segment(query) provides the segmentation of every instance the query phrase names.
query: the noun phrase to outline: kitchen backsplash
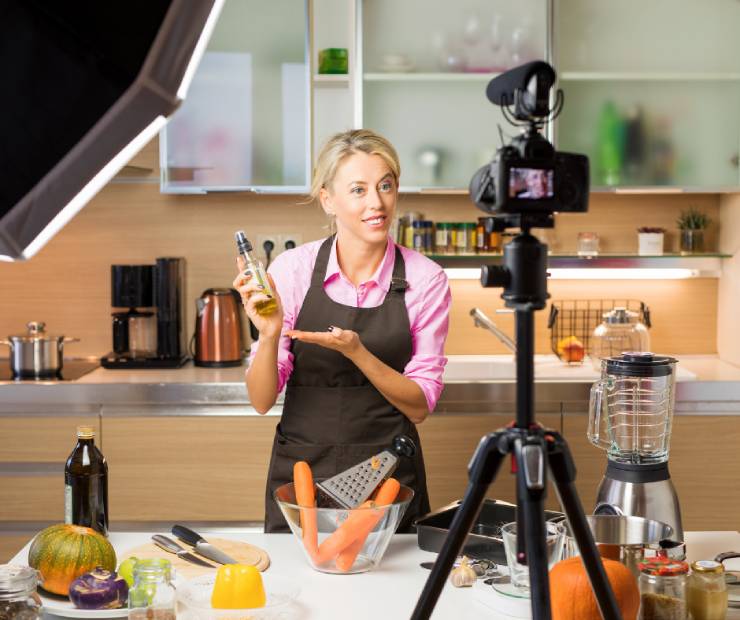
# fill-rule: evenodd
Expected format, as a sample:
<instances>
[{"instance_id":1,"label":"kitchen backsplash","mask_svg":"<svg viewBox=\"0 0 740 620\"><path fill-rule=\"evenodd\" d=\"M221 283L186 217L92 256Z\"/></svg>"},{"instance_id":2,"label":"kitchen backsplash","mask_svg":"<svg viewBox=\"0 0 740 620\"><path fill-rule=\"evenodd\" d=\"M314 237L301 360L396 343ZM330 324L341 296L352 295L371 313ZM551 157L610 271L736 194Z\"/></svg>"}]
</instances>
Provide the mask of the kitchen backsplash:
<instances>
[{"instance_id":1,"label":"kitchen backsplash","mask_svg":"<svg viewBox=\"0 0 740 620\"><path fill-rule=\"evenodd\" d=\"M0 335L20 333L28 320L46 321L49 332L78 337L81 341L64 348L67 355L100 355L111 350L110 303L110 264L150 263L158 256L185 256L187 263L187 332L192 332L196 298L208 287L230 286L235 270L234 230L244 228L255 240L258 235L298 233L304 242L327 235L326 220L319 207L301 202L304 197L217 193L201 196L161 195L155 182L139 183L133 178L110 184L29 263L0 264ZM623 298L643 300L651 307L653 348L658 352L687 353L716 353L718 279L692 279L657 281L552 281L549 288L552 299ZM666 251L677 248L675 220L680 210L694 204L710 215L715 223L708 235L709 248L716 244L720 198L714 195L671 196L633 196L593 195L589 214L559 216L556 229L547 233L557 252L574 252L578 231L598 232L604 252L637 252L637 226L658 226L669 230ZM503 307L499 290L481 288L477 281L452 281L453 305L447 351L451 354L508 353L493 336L474 327L468 311L475 305L492 315L495 308ZM481 215L463 195L447 196L403 195L399 202L399 212L418 211L434 221L472 221ZM542 354L550 351L546 310L536 314L536 350ZM513 316L495 315L496 324L513 335Z\"/></svg>"}]
</instances>

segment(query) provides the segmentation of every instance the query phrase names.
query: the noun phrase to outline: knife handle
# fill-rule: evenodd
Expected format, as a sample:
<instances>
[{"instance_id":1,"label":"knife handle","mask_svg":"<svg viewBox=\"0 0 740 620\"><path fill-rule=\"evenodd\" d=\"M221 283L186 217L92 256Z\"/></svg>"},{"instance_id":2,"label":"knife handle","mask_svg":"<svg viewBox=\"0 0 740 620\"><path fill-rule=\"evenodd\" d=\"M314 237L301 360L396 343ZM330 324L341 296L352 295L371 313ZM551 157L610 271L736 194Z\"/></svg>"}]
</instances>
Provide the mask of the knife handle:
<instances>
[{"instance_id":1,"label":"knife handle","mask_svg":"<svg viewBox=\"0 0 740 620\"><path fill-rule=\"evenodd\" d=\"M186 550L174 541L166 537L161 535L156 534L152 535L152 539L156 545L165 550L172 553L176 554L179 552Z\"/></svg>"},{"instance_id":2,"label":"knife handle","mask_svg":"<svg viewBox=\"0 0 740 620\"><path fill-rule=\"evenodd\" d=\"M193 546L195 546L197 543L205 540L200 535L186 527L181 525L174 525L171 531L173 535L187 543Z\"/></svg>"}]
</instances>

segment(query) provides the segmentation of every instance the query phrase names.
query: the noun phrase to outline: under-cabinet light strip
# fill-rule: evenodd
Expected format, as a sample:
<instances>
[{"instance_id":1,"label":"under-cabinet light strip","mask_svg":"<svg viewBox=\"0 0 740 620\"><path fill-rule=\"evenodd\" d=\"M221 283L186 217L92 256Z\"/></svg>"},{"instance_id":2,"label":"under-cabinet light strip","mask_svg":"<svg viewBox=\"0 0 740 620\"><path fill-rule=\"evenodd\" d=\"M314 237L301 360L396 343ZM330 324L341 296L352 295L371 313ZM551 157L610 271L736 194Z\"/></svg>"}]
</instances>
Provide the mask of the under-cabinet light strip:
<instances>
[{"instance_id":1,"label":"under-cabinet light strip","mask_svg":"<svg viewBox=\"0 0 740 620\"><path fill-rule=\"evenodd\" d=\"M602 280L616 280L620 279L629 280L658 280L695 278L703 275L699 270L682 268L552 268L548 270L550 279L572 280L577 279L591 280L595 279ZM476 280L480 278L480 268L445 268L444 270L449 279L463 279Z\"/></svg>"}]
</instances>

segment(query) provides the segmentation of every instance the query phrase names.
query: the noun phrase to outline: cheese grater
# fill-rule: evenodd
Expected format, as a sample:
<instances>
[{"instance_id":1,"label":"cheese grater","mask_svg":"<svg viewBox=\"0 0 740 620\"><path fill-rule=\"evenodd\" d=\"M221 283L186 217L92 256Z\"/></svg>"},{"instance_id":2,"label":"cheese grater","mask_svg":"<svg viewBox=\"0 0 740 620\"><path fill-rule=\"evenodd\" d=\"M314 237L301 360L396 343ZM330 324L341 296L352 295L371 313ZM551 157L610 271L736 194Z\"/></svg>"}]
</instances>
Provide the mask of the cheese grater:
<instances>
[{"instance_id":1,"label":"cheese grater","mask_svg":"<svg viewBox=\"0 0 740 620\"><path fill-rule=\"evenodd\" d=\"M399 455L406 456L413 456L415 452L415 446L410 438L403 436L394 437L393 450L385 450L338 474L333 477L317 483L317 486L326 498L346 509L356 508L368 499L379 485L394 472L398 465Z\"/></svg>"}]
</instances>

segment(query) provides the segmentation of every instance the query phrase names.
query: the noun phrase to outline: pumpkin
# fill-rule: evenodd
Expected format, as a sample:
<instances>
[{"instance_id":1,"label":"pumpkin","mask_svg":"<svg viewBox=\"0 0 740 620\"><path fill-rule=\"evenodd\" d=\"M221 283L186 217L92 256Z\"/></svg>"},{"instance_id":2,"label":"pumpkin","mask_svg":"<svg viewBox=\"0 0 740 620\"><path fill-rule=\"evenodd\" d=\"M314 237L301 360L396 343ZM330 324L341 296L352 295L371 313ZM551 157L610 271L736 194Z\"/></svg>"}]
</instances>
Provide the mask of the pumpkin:
<instances>
[{"instance_id":1,"label":"pumpkin","mask_svg":"<svg viewBox=\"0 0 740 620\"><path fill-rule=\"evenodd\" d=\"M589 579L580 557L573 557L561 561L554 565L549 574L553 620L601 620L602 617L592 591ZM602 558L604 567L624 620L636 620L640 604L640 597L637 581L629 569L621 563L613 560Z\"/></svg>"},{"instance_id":2,"label":"pumpkin","mask_svg":"<svg viewBox=\"0 0 740 620\"><path fill-rule=\"evenodd\" d=\"M113 547L106 537L91 528L69 524L60 524L51 526L41 531L32 542L29 552L28 562L30 566L38 570L41 575L41 585L45 590L67 597L70 585L77 577L98 567L111 571L116 569L116 555Z\"/></svg>"}]
</instances>

